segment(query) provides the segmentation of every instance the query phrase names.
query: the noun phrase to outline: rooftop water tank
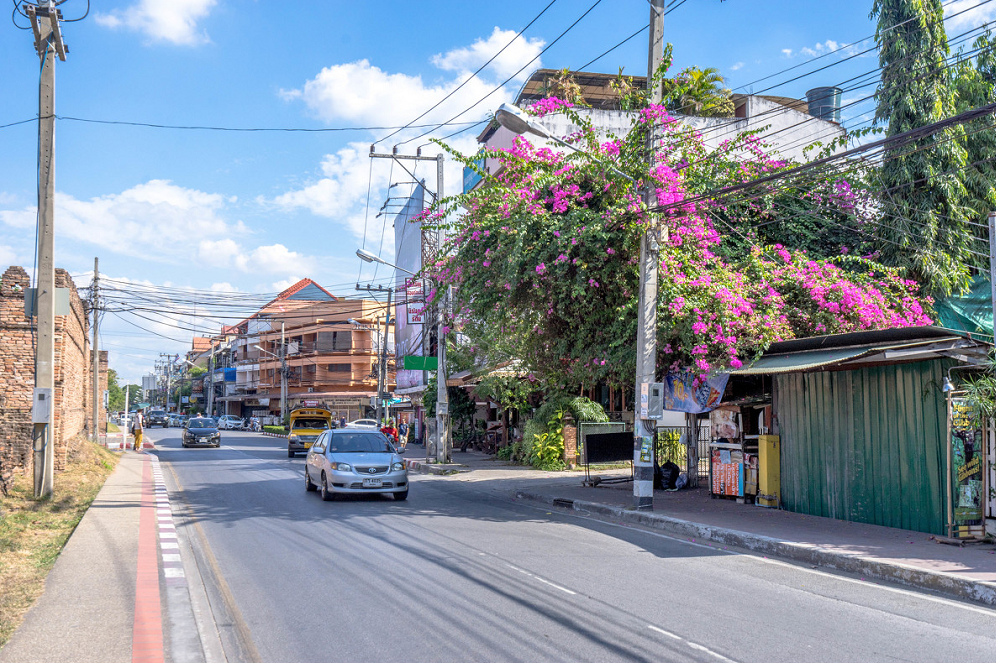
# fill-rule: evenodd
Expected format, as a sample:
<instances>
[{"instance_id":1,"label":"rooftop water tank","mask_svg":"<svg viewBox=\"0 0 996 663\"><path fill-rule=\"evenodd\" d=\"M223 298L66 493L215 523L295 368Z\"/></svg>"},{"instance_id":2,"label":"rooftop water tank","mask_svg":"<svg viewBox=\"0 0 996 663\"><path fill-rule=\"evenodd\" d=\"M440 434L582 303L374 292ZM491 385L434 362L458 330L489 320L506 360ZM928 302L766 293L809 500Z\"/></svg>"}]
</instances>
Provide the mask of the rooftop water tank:
<instances>
[{"instance_id":1,"label":"rooftop water tank","mask_svg":"<svg viewBox=\"0 0 996 663\"><path fill-rule=\"evenodd\" d=\"M810 115L823 120L835 122L839 124L841 120L841 98L842 90L837 87L818 87L807 91L806 96L808 104L808 110Z\"/></svg>"}]
</instances>

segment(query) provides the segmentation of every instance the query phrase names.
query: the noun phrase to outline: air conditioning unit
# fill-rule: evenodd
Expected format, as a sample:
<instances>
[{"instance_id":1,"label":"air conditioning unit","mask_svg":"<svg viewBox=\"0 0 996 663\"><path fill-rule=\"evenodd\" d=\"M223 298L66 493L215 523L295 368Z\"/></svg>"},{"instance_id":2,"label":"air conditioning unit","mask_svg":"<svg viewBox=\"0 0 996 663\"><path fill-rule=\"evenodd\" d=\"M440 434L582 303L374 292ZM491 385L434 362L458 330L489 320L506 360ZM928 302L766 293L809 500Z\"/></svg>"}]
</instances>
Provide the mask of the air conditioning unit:
<instances>
[{"instance_id":1,"label":"air conditioning unit","mask_svg":"<svg viewBox=\"0 0 996 663\"><path fill-rule=\"evenodd\" d=\"M308 393L314 393L315 389L314 387L308 387L307 390Z\"/></svg>"}]
</instances>

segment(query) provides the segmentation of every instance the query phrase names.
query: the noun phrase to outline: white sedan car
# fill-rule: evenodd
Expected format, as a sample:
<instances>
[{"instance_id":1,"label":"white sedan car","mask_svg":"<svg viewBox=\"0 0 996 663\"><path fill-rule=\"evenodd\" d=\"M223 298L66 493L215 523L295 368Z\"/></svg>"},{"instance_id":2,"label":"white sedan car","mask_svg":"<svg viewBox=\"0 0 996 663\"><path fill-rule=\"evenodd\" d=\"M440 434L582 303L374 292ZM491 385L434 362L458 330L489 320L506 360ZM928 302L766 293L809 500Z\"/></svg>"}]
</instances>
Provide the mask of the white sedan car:
<instances>
[{"instance_id":1,"label":"white sedan car","mask_svg":"<svg viewBox=\"0 0 996 663\"><path fill-rule=\"evenodd\" d=\"M383 434L375 430L356 428L325 431L309 449L305 464L305 485L307 492L320 489L323 500L330 501L340 494L352 494L369 493L392 494L395 500L406 500L409 492L407 469L406 465L393 446Z\"/></svg>"},{"instance_id":2,"label":"white sedan car","mask_svg":"<svg viewBox=\"0 0 996 663\"><path fill-rule=\"evenodd\" d=\"M244 427L244 423L242 419L234 415L224 415L218 419L218 428L221 430L240 430Z\"/></svg>"},{"instance_id":3,"label":"white sedan car","mask_svg":"<svg viewBox=\"0 0 996 663\"><path fill-rule=\"evenodd\" d=\"M345 428L358 428L379 430L380 428L377 421L373 419L359 419L345 423Z\"/></svg>"}]
</instances>

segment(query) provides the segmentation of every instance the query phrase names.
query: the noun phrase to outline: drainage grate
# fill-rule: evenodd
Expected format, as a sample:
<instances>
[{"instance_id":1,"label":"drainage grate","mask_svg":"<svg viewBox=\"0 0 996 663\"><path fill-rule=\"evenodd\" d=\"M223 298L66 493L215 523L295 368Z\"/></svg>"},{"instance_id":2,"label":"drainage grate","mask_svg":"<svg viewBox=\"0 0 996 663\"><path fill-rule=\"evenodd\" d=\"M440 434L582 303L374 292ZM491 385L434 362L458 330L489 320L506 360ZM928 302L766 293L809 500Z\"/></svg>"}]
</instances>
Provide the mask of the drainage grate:
<instances>
[{"instance_id":1,"label":"drainage grate","mask_svg":"<svg viewBox=\"0 0 996 663\"><path fill-rule=\"evenodd\" d=\"M567 508L572 508L574 504L574 500L563 498L554 498L553 503L554 506L566 507Z\"/></svg>"}]
</instances>

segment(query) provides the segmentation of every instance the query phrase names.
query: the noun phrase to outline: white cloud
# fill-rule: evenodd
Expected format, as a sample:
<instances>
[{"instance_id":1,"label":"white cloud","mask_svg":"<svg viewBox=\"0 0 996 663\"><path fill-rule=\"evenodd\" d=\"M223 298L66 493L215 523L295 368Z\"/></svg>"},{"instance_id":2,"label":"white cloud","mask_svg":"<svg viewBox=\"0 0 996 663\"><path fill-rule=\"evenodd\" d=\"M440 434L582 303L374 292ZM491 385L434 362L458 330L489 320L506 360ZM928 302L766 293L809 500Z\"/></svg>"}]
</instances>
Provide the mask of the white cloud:
<instances>
[{"instance_id":1,"label":"white cloud","mask_svg":"<svg viewBox=\"0 0 996 663\"><path fill-rule=\"evenodd\" d=\"M789 58L793 56L793 49L787 48L781 50L782 54L786 57L790 57Z\"/></svg>"},{"instance_id":2,"label":"white cloud","mask_svg":"<svg viewBox=\"0 0 996 663\"><path fill-rule=\"evenodd\" d=\"M279 243L267 246L259 246L247 255L243 268L248 271L257 272L284 274L296 273L301 271L310 272L314 267L312 259L297 252L289 250L285 245Z\"/></svg>"},{"instance_id":3,"label":"white cloud","mask_svg":"<svg viewBox=\"0 0 996 663\"><path fill-rule=\"evenodd\" d=\"M731 71L737 71L743 67L745 63L743 62L738 62L733 65L730 68Z\"/></svg>"},{"instance_id":4,"label":"white cloud","mask_svg":"<svg viewBox=\"0 0 996 663\"><path fill-rule=\"evenodd\" d=\"M18 257L16 251L11 247L0 244L0 273L9 266L16 264Z\"/></svg>"},{"instance_id":5,"label":"white cloud","mask_svg":"<svg viewBox=\"0 0 996 663\"><path fill-rule=\"evenodd\" d=\"M98 245L117 253L150 257L180 255L194 238L217 238L245 230L240 221L232 225L218 214L231 199L223 196L180 187L167 180L151 180L120 193L82 200L57 191L55 198L55 214L59 227L60 236ZM0 210L0 222L14 228L29 228L35 225L36 209L32 206L17 210ZM156 247L154 252L148 251L149 247Z\"/></svg>"},{"instance_id":6,"label":"white cloud","mask_svg":"<svg viewBox=\"0 0 996 663\"><path fill-rule=\"evenodd\" d=\"M800 51L801 53L810 57L816 57L832 51L836 51L840 45L836 42L829 39L822 43L817 43L813 48L807 47L803 47Z\"/></svg>"},{"instance_id":7,"label":"white cloud","mask_svg":"<svg viewBox=\"0 0 996 663\"><path fill-rule=\"evenodd\" d=\"M227 282L222 282L220 283L213 283L208 289L214 292L225 293L234 293L239 292L238 288Z\"/></svg>"},{"instance_id":8,"label":"white cloud","mask_svg":"<svg viewBox=\"0 0 996 663\"><path fill-rule=\"evenodd\" d=\"M179 45L194 45L210 41L207 35L198 25L198 21L206 17L218 0L138 0L133 6L122 10L115 10L106 14L98 14L94 17L98 24L114 29L124 28L144 33L152 41L164 41Z\"/></svg>"},{"instance_id":9,"label":"white cloud","mask_svg":"<svg viewBox=\"0 0 996 663\"><path fill-rule=\"evenodd\" d=\"M292 277L286 279L280 280L272 283L270 289L274 292L281 292L294 285L304 277Z\"/></svg>"},{"instance_id":10,"label":"white cloud","mask_svg":"<svg viewBox=\"0 0 996 663\"><path fill-rule=\"evenodd\" d=\"M542 39L527 39L517 35L514 30L502 30L496 26L488 39L477 39L471 46L454 49L444 54L437 54L431 58L431 62L441 70L468 73L476 70L496 54L500 52L485 70L492 72L502 79L515 75L519 78L526 78L530 73L528 68L521 73L517 73L528 62L539 55L545 43Z\"/></svg>"},{"instance_id":11,"label":"white cloud","mask_svg":"<svg viewBox=\"0 0 996 663\"><path fill-rule=\"evenodd\" d=\"M962 31L966 29L977 27L996 18L996 8L990 3L981 3L977 0L956 0L944 6L944 12L946 18L946 28L949 34L954 30Z\"/></svg>"},{"instance_id":12,"label":"white cloud","mask_svg":"<svg viewBox=\"0 0 996 663\"><path fill-rule=\"evenodd\" d=\"M0 205L4 205L15 204L17 201L17 196L0 190Z\"/></svg>"}]
</instances>

